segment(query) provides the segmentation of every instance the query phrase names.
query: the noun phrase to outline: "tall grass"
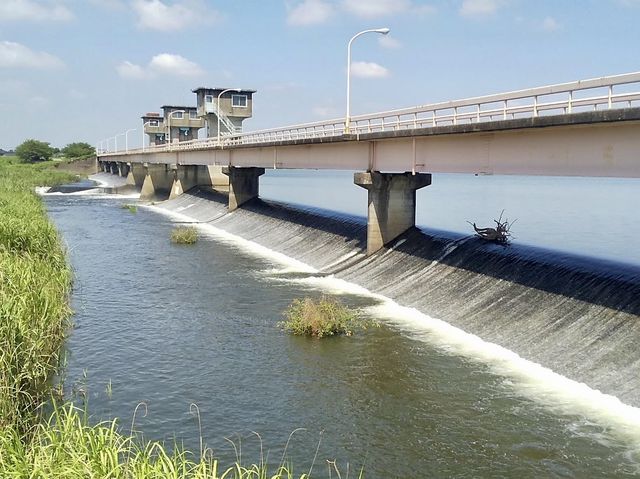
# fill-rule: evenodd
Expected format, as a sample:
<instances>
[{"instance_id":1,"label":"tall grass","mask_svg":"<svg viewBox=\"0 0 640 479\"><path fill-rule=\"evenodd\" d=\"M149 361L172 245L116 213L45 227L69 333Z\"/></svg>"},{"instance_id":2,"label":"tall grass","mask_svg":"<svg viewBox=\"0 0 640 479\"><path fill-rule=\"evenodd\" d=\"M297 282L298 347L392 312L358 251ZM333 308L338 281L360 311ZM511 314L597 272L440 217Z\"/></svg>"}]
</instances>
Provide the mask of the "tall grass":
<instances>
[{"instance_id":1,"label":"tall grass","mask_svg":"<svg viewBox=\"0 0 640 479\"><path fill-rule=\"evenodd\" d=\"M294 300L284 313L285 320L278 324L285 330L295 335L311 336L319 338L338 335L352 335L355 327L360 326L366 326L363 321L359 321L355 312L335 299L328 297L323 297L319 299L307 298Z\"/></svg>"},{"instance_id":2,"label":"tall grass","mask_svg":"<svg viewBox=\"0 0 640 479\"><path fill-rule=\"evenodd\" d=\"M70 316L68 301L72 278L58 234L47 218L43 204L33 191L34 185L50 185L74 180L72 175L47 170L48 165L20 165L6 159L0 159L0 430L11 426L24 436L34 426L38 409L50 392L49 378L58 369L59 353Z\"/></svg>"}]
</instances>

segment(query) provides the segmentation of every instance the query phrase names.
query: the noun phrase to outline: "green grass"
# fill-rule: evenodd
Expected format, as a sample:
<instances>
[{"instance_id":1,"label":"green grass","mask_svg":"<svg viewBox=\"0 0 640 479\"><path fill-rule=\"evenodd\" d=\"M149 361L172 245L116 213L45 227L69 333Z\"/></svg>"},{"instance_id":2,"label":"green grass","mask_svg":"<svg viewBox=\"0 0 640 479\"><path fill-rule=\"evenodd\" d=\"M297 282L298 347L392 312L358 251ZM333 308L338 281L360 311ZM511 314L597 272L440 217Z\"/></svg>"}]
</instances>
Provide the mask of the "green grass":
<instances>
[{"instance_id":1,"label":"green grass","mask_svg":"<svg viewBox=\"0 0 640 479\"><path fill-rule=\"evenodd\" d=\"M326 336L345 335L352 335L355 328L361 325L355 312L335 299L327 297L323 297L318 300L307 298L294 300L284 314L285 320L279 323L283 329L295 335L301 335L321 338Z\"/></svg>"},{"instance_id":2,"label":"green grass","mask_svg":"<svg viewBox=\"0 0 640 479\"><path fill-rule=\"evenodd\" d=\"M197 242L198 238L197 228L191 226L189 227L184 227L180 226L182 227L177 227L172 230L170 238L171 242L178 244L193 244Z\"/></svg>"},{"instance_id":3,"label":"green grass","mask_svg":"<svg viewBox=\"0 0 640 479\"><path fill-rule=\"evenodd\" d=\"M60 350L69 324L70 311L68 301L72 277L59 236L47 218L44 206L33 190L36 185L51 185L72 181L74 176L49 170L51 164L23 165L3 156L0 160L0 429L13 426L24 435L34 426L38 409L50 393L49 377L57 371Z\"/></svg>"},{"instance_id":4,"label":"green grass","mask_svg":"<svg viewBox=\"0 0 640 479\"><path fill-rule=\"evenodd\" d=\"M12 428L0 430L0 475L4 478L36 477L41 478L137 478L268 479L307 479L307 473L295 476L289 467L282 463L269 467L261 460L258 464L242 465L240 460L230 465L224 466L214 458L210 450L206 449L195 454L178 447L168 449L163 443L138 441L135 435L125 435L121 433L116 420L90 425L85 412L69 405L56 407L49 421L38 424L29 443L25 444Z\"/></svg>"},{"instance_id":5,"label":"green grass","mask_svg":"<svg viewBox=\"0 0 640 479\"><path fill-rule=\"evenodd\" d=\"M132 213L136 213L137 211L137 206L134 204L122 204L121 207L123 209L127 209L128 211Z\"/></svg>"}]
</instances>

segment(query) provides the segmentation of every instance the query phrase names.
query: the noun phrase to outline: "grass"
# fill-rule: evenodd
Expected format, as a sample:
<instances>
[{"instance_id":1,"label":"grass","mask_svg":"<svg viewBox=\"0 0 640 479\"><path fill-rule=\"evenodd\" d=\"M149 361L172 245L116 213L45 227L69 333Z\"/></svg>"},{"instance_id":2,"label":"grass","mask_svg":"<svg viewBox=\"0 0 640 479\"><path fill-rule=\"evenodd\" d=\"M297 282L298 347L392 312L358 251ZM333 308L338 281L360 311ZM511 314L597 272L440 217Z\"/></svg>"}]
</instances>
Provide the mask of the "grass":
<instances>
[{"instance_id":1,"label":"grass","mask_svg":"<svg viewBox=\"0 0 640 479\"><path fill-rule=\"evenodd\" d=\"M0 429L11 427L26 435L36 421L37 411L50 393L49 378L57 371L60 351L71 313L68 303L72 277L59 236L47 218L44 206L33 190L36 185L49 186L75 180L75 176L50 170L51 163L31 165L17 164L14 158L0 158Z\"/></svg>"},{"instance_id":2,"label":"grass","mask_svg":"<svg viewBox=\"0 0 640 479\"><path fill-rule=\"evenodd\" d=\"M197 242L198 238L197 228L191 226L187 227L181 226L173 229L170 236L171 242L178 244L193 244Z\"/></svg>"},{"instance_id":3,"label":"grass","mask_svg":"<svg viewBox=\"0 0 640 479\"><path fill-rule=\"evenodd\" d=\"M269 467L262 460L257 464L243 466L239 460L231 465L223 467L207 448L195 454L175 446L171 451L161 443L138 441L135 435L125 435L121 433L116 420L90 425L85 412L68 404L64 406L57 406L49 420L38 425L30 442L25 445L15 431L8 429L0 430L0 470L4 477L80 478L84 477L107 478L151 478L268 479L308 479L308 473L295 476L285 462Z\"/></svg>"},{"instance_id":4,"label":"grass","mask_svg":"<svg viewBox=\"0 0 640 479\"><path fill-rule=\"evenodd\" d=\"M326 336L345 335L352 335L355 327L361 325L355 312L335 299L327 297L323 297L317 300L311 298L295 299L284 313L285 320L279 323L283 329L295 335L301 335L321 338Z\"/></svg>"},{"instance_id":5,"label":"grass","mask_svg":"<svg viewBox=\"0 0 640 479\"><path fill-rule=\"evenodd\" d=\"M122 209L126 209L130 212L132 213L136 213L137 211L137 205L133 204L122 204L121 207Z\"/></svg>"}]
</instances>

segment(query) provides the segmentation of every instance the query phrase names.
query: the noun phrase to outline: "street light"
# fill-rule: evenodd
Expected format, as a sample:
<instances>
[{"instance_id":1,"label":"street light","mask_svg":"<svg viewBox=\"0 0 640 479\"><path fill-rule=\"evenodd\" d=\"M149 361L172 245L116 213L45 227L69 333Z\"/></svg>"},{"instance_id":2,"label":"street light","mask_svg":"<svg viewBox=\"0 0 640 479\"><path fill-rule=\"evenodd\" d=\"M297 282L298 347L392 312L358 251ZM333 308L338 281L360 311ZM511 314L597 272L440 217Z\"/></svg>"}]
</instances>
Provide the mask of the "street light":
<instances>
[{"instance_id":1,"label":"street light","mask_svg":"<svg viewBox=\"0 0 640 479\"><path fill-rule=\"evenodd\" d=\"M168 118L168 139L169 149L171 146L171 119L174 113L181 113L185 114L187 112L184 110L174 110L169 113Z\"/></svg>"},{"instance_id":2,"label":"street light","mask_svg":"<svg viewBox=\"0 0 640 479\"><path fill-rule=\"evenodd\" d=\"M217 141L218 146L220 146L221 142L220 121L220 106L221 96L225 93L230 91L241 92L242 90L238 88L232 88L230 89L226 89L221 92L218 96L217 101Z\"/></svg>"},{"instance_id":3,"label":"street light","mask_svg":"<svg viewBox=\"0 0 640 479\"><path fill-rule=\"evenodd\" d=\"M347 76L347 103L345 123L345 128L344 133L348 135L350 128L350 102L351 64L351 47L354 40L358 37L364 34L369 33L377 33L385 35L389 33L390 29L388 28L380 28L378 29L371 29L362 31L353 36L350 40L348 44Z\"/></svg>"},{"instance_id":4,"label":"street light","mask_svg":"<svg viewBox=\"0 0 640 479\"><path fill-rule=\"evenodd\" d=\"M133 131L137 131L136 130L135 128L131 129L126 130L125 134L125 153L129 152L128 151L128 134Z\"/></svg>"},{"instance_id":5,"label":"street light","mask_svg":"<svg viewBox=\"0 0 640 479\"><path fill-rule=\"evenodd\" d=\"M115 148L114 152L116 153L118 152L117 141L117 137L121 136L125 136L125 134L123 133L119 133L113 137L114 139L114 148Z\"/></svg>"}]
</instances>

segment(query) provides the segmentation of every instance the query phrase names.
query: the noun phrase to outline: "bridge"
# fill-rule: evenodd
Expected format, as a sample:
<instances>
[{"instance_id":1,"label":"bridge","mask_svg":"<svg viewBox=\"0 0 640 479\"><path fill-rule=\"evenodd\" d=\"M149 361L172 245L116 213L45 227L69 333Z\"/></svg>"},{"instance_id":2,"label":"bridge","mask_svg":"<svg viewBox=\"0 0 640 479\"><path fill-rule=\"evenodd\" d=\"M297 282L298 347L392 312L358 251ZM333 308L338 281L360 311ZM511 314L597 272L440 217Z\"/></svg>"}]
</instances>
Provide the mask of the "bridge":
<instances>
[{"instance_id":1,"label":"bridge","mask_svg":"<svg viewBox=\"0 0 640 479\"><path fill-rule=\"evenodd\" d=\"M259 178L266 169L332 169L355 170L354 183L368 190L368 254L374 253L415 224L415 190L431 184L432 173L457 173L519 175L640 177L640 72L635 72L473 98L432 104L377 113L325 121L174 143L124 152L98 152L98 163L103 170L127 177L127 183L141 187L141 198L174 197L196 186L226 187L229 192L229 212L259 195Z\"/></svg>"}]
</instances>

